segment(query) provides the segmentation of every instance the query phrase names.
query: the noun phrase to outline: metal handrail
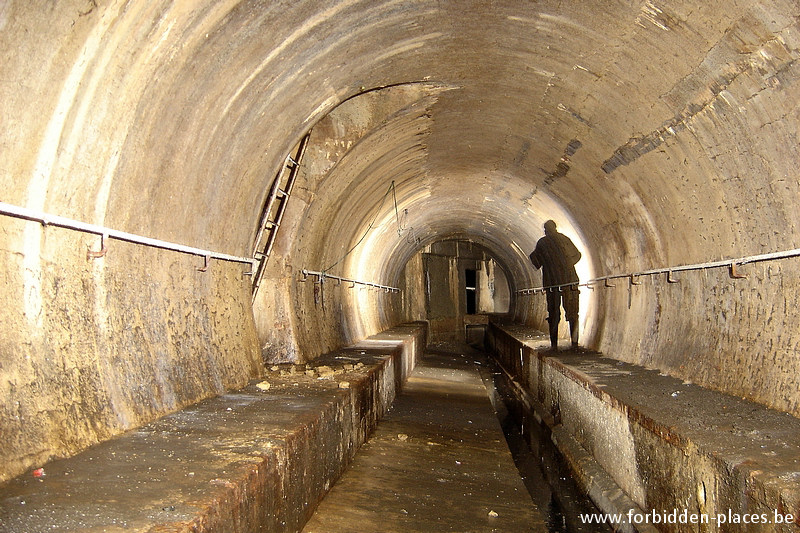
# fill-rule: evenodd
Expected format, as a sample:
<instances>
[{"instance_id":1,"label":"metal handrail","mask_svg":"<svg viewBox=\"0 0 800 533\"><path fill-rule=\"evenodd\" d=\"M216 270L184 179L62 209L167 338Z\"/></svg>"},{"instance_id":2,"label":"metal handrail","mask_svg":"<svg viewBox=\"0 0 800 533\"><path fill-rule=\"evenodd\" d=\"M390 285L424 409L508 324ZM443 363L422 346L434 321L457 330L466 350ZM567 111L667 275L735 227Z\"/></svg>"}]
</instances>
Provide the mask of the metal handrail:
<instances>
[{"instance_id":1,"label":"metal handrail","mask_svg":"<svg viewBox=\"0 0 800 533\"><path fill-rule=\"evenodd\" d=\"M728 259L695 264L681 265L622 274L616 274L598 277L582 282L573 282L564 284L521 289L515 292L519 294L533 294L550 290L562 290L566 287L584 287L593 288L592 285L603 282L605 287L614 287L608 281L618 279L629 279L632 284L636 284L636 279L643 276L650 276L662 274L666 274L668 282L673 283L677 281L672 277L673 273L714 268L726 267L730 269L731 277L737 278L744 277L736 273L736 268L745 264L796 257L800 256L800 249L793 249L784 251L754 255L732 259Z\"/></svg>"},{"instance_id":2,"label":"metal handrail","mask_svg":"<svg viewBox=\"0 0 800 533\"><path fill-rule=\"evenodd\" d=\"M328 274L324 272L314 271L303 269L301 272L304 278L311 276L317 277L319 283L327 279L337 280L339 283L344 282L353 284L353 288L356 284L378 289L393 293L398 292L396 293L403 292L398 288L379 284L371 282L360 281L333 275Z\"/></svg>"},{"instance_id":3,"label":"metal handrail","mask_svg":"<svg viewBox=\"0 0 800 533\"><path fill-rule=\"evenodd\" d=\"M54 226L83 232L100 236L103 240L102 245L103 250L99 252L90 252L87 257L94 258L105 255L106 245L105 241L109 238L128 242L202 257L206 258L206 268L208 259L214 259L247 264L253 266L254 258L237 256L174 243L121 231L95 224L91 224L44 212L10 204L0 201L0 214L21 219L38 222L45 226Z\"/></svg>"}]
</instances>

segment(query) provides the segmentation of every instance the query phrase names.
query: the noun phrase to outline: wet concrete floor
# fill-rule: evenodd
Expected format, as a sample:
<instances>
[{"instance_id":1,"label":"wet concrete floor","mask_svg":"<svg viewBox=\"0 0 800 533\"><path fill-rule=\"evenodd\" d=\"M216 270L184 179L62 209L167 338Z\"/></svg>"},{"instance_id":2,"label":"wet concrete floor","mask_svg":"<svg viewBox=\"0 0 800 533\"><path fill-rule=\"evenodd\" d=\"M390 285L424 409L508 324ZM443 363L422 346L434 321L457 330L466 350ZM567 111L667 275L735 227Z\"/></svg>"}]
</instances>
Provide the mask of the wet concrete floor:
<instances>
[{"instance_id":1,"label":"wet concrete floor","mask_svg":"<svg viewBox=\"0 0 800 533\"><path fill-rule=\"evenodd\" d=\"M428 351L389 412L357 455L352 465L322 502L304 529L305 533L327 533L361 531L399 531L518 532L564 530L559 527L553 528L553 501L549 488L543 488L537 493L544 498L534 503L515 463L481 375L487 376L487 362L482 355L465 349L458 353L448 350ZM536 484L545 482L539 474L526 480ZM532 460L528 455L516 455L520 464Z\"/></svg>"}]
</instances>

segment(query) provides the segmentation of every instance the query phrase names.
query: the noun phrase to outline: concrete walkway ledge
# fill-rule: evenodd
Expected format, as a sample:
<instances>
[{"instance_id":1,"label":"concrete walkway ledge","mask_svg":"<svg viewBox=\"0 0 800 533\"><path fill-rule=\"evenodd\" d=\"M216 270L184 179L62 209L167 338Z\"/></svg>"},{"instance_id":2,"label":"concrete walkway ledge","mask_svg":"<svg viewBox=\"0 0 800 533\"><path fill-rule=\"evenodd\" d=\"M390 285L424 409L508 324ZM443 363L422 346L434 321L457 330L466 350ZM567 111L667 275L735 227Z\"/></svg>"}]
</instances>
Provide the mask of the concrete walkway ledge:
<instances>
[{"instance_id":1,"label":"concrete walkway ledge","mask_svg":"<svg viewBox=\"0 0 800 533\"><path fill-rule=\"evenodd\" d=\"M623 531L800 531L800 421L789 414L676 379L659 372L606 357L596 352L548 351L549 341L544 334L523 326L508 324L491 324L487 337L490 350L512 381L519 409L549 426L552 438L586 490L603 513L625 516L615 529ZM787 523L787 514L795 521Z\"/></svg>"},{"instance_id":2,"label":"concrete walkway ledge","mask_svg":"<svg viewBox=\"0 0 800 533\"><path fill-rule=\"evenodd\" d=\"M33 533L48 531L117 532L246 532L299 531L390 405L426 345L426 324L414 323L395 327L348 348L328 354L308 365L277 365L268 371L265 379L253 381L248 387L198 404L93 447L73 457L43 465L43 471L28 473L0 486L0 532Z\"/></svg>"}]
</instances>

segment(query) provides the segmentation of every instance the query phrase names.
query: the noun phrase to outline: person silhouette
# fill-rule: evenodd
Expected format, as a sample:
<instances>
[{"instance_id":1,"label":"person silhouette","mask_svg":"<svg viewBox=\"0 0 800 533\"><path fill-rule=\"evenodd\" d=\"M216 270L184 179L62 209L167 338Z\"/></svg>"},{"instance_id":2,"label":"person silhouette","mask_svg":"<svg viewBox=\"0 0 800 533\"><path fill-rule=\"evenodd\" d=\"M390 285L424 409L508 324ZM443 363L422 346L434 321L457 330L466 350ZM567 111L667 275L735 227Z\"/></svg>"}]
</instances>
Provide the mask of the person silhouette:
<instances>
[{"instance_id":1,"label":"person silhouette","mask_svg":"<svg viewBox=\"0 0 800 533\"><path fill-rule=\"evenodd\" d=\"M536 269L542 269L543 283L546 293L551 350L557 350L558 332L558 327L560 320L562 303L565 315L570 327L570 336L573 349L578 347L579 327L578 323L579 305L579 278L575 269L575 264L581 259L581 253L568 237L557 231L556 223L552 220L548 220L544 225L545 236L539 239L534 250L529 256L531 261Z\"/></svg>"}]
</instances>

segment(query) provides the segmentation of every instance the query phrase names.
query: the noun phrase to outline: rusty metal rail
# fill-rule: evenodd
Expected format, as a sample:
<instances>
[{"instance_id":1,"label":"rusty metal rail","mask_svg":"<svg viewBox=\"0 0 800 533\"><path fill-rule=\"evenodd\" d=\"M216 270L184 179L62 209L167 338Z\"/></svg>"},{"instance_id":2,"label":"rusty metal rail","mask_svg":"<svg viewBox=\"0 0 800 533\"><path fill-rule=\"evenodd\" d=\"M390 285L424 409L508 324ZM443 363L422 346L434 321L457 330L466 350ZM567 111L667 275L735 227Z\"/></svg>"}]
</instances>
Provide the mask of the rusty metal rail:
<instances>
[{"instance_id":1,"label":"rusty metal rail","mask_svg":"<svg viewBox=\"0 0 800 533\"><path fill-rule=\"evenodd\" d=\"M745 277L736 268L751 263L791 258L800 256L800 248L783 251L715 261L710 262L661 268L623 274L616 274L594 278L583 282L578 282L542 287L528 288L517 290L516 294L534 294L557 290L561 291L566 288L585 287L593 289L595 284L603 283L604 287L613 287L612 280L627 279L631 285L637 285L639 278L647 276L666 275L667 283L676 283L680 281L673 276L677 272L682 272L724 267L728 268L731 278L737 279Z\"/></svg>"},{"instance_id":2,"label":"rusty metal rail","mask_svg":"<svg viewBox=\"0 0 800 533\"><path fill-rule=\"evenodd\" d=\"M205 267L199 270L206 271L210 259L247 264L253 267L254 259L250 257L242 257L198 248L142 236L76 220L31 209L0 202L0 214L20 219L37 222L45 226L54 226L96 235L101 237L101 251L88 251L87 258L99 258L107 253L107 239L113 239L198 256L205 258Z\"/></svg>"},{"instance_id":3,"label":"rusty metal rail","mask_svg":"<svg viewBox=\"0 0 800 533\"><path fill-rule=\"evenodd\" d=\"M333 275L328 274L324 272L314 271L303 269L301 272L305 281L308 276L312 276L317 278L317 282L322 283L328 279L337 281L339 283L343 282L352 284L351 288L355 288L355 285L360 285L385 291L388 293L396 293L403 292L398 288L379 284L371 282L360 281Z\"/></svg>"}]
</instances>

